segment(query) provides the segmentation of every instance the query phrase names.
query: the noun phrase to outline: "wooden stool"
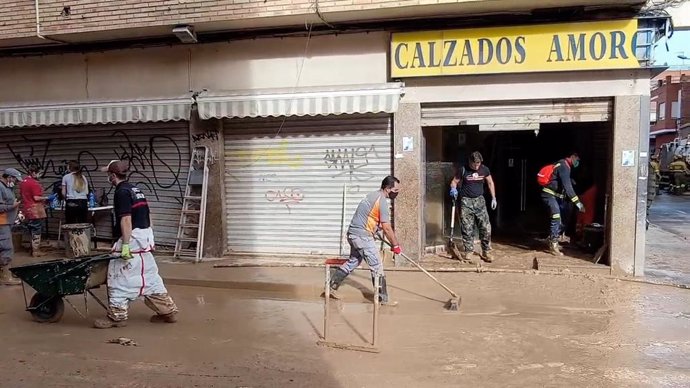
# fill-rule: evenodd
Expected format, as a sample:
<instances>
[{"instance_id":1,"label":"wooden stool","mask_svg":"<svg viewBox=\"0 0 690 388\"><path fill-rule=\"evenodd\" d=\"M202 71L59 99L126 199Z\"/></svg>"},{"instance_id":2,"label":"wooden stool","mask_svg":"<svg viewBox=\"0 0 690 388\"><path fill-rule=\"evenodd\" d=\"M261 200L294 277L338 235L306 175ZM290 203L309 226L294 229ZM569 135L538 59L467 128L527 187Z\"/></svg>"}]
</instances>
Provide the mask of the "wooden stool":
<instances>
[{"instance_id":1,"label":"wooden stool","mask_svg":"<svg viewBox=\"0 0 690 388\"><path fill-rule=\"evenodd\" d=\"M335 258L330 258L325 261L324 315L323 339L316 342L319 345L340 349L360 351L375 353L381 352L377 347L378 327L378 320L380 303L379 298L379 277L374 275L374 293L373 328L371 346L363 346L339 343L328 341L328 327L329 313L331 269L332 266L339 266L347 262L347 259Z\"/></svg>"}]
</instances>

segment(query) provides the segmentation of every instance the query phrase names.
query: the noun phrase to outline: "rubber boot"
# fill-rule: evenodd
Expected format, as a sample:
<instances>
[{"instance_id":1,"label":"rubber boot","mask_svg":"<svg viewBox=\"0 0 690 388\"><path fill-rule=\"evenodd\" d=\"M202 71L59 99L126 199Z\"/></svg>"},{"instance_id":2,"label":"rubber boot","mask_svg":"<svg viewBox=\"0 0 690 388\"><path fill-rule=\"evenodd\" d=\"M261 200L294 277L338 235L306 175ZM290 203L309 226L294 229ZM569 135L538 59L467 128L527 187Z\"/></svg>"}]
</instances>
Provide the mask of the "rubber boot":
<instances>
[{"instance_id":1,"label":"rubber boot","mask_svg":"<svg viewBox=\"0 0 690 388\"><path fill-rule=\"evenodd\" d=\"M107 317L103 319L98 319L94 321L94 328L103 329L115 328L124 327L128 324L126 320L120 321L115 321Z\"/></svg>"},{"instance_id":2,"label":"rubber boot","mask_svg":"<svg viewBox=\"0 0 690 388\"><path fill-rule=\"evenodd\" d=\"M171 314L160 315L158 314L154 315L150 318L150 322L155 323L173 323L177 322L177 313L169 313Z\"/></svg>"},{"instance_id":3,"label":"rubber boot","mask_svg":"<svg viewBox=\"0 0 690 388\"><path fill-rule=\"evenodd\" d=\"M349 274L339 268L337 268L331 273L330 288L330 297L337 300L341 298L340 297L337 292L338 288L348 275ZM324 293L321 297L325 297Z\"/></svg>"},{"instance_id":4,"label":"rubber boot","mask_svg":"<svg viewBox=\"0 0 690 388\"><path fill-rule=\"evenodd\" d=\"M386 277L381 275L379 278L379 301L383 306L387 306L394 307L398 305L398 301L391 301L388 294L387 290Z\"/></svg>"},{"instance_id":5,"label":"rubber boot","mask_svg":"<svg viewBox=\"0 0 690 388\"><path fill-rule=\"evenodd\" d=\"M32 235L31 238L31 253L32 257L41 257L45 256L45 253L41 251L41 235Z\"/></svg>"},{"instance_id":6,"label":"rubber boot","mask_svg":"<svg viewBox=\"0 0 690 388\"><path fill-rule=\"evenodd\" d=\"M490 250L485 250L487 251L482 251L481 258L488 263L490 263L494 261L494 258Z\"/></svg>"},{"instance_id":7,"label":"rubber boot","mask_svg":"<svg viewBox=\"0 0 690 388\"><path fill-rule=\"evenodd\" d=\"M0 266L0 285L11 286L16 286L21 285L21 281L20 280L13 277L11 272L9 271L9 267L5 265L4 266Z\"/></svg>"},{"instance_id":8,"label":"rubber boot","mask_svg":"<svg viewBox=\"0 0 690 388\"><path fill-rule=\"evenodd\" d=\"M563 256L563 254L560 249L560 246L557 239L552 239L554 240L549 240L549 253L550 253L555 256Z\"/></svg>"}]
</instances>

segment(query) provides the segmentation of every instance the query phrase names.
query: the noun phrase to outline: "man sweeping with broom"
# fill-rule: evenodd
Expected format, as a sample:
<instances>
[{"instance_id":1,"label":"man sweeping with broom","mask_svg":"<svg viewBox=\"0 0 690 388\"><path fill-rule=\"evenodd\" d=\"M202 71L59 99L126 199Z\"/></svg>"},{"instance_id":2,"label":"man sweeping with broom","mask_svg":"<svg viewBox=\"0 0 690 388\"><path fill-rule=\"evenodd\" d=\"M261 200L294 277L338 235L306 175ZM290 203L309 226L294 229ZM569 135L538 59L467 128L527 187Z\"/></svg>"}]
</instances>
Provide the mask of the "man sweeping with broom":
<instances>
[{"instance_id":1,"label":"man sweeping with broom","mask_svg":"<svg viewBox=\"0 0 690 388\"><path fill-rule=\"evenodd\" d=\"M398 302L391 302L388 295L385 277L375 238L379 230L382 230L392 247L391 251L396 254L401 254L402 252L391 224L390 213L386 199L394 200L400 191L400 181L392 176L387 176L382 182L380 189L367 195L359 204L353 216L347 232L347 237L350 247L350 257L343 265L336 269L331 277L330 288L330 295L335 299L340 299L336 291L348 275L361 264L362 260L366 260L371 272L372 284L375 280L375 276L379 276L379 297L382 305L396 306Z\"/></svg>"}]
</instances>

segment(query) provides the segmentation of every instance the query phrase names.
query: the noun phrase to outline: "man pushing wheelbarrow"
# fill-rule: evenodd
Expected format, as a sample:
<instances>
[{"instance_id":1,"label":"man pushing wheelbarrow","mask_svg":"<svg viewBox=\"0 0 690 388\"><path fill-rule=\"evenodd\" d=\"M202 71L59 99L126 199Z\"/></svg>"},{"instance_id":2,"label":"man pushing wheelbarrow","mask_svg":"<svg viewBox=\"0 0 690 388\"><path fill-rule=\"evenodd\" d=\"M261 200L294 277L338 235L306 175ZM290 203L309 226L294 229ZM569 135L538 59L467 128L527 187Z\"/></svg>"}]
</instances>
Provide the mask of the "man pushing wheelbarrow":
<instances>
[{"instance_id":1,"label":"man pushing wheelbarrow","mask_svg":"<svg viewBox=\"0 0 690 388\"><path fill-rule=\"evenodd\" d=\"M173 300L168 294L158 270L153 253L155 247L153 231L151 227L150 213L146 198L141 190L127 181L128 161L113 160L100 171L107 172L109 182L115 187L114 202L115 224L114 237L118 239L113 248L113 253L120 256L109 261L107 281L109 302L107 317L94 321L94 327L102 329L125 326L128 318L128 307L130 302L143 297L145 304L157 314L151 317L151 322L175 323L178 309Z\"/></svg>"}]
</instances>

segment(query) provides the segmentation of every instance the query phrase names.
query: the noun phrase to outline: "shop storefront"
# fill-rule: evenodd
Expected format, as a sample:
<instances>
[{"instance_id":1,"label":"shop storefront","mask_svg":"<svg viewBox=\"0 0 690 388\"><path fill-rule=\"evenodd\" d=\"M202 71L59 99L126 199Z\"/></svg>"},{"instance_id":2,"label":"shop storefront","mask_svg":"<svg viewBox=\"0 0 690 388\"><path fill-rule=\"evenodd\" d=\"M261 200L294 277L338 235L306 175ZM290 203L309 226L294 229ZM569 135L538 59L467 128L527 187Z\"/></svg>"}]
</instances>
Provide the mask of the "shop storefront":
<instances>
[{"instance_id":1,"label":"shop storefront","mask_svg":"<svg viewBox=\"0 0 690 388\"><path fill-rule=\"evenodd\" d=\"M130 160L131 169L129 179L144 189L150 200L153 222L156 226L156 240L162 245L170 245L174 243L189 162L189 113L193 101L190 96L178 99L139 101L127 101L53 105L30 105L3 107L0 111L0 126L3 132L0 157L0 166L13 166L25 172L31 163L42 167L43 175L40 179L47 192L52 192L52 186L58 183L67 172L67 163L73 159L79 162L87 179L99 202L104 195L112 206L112 187L99 169L114 159ZM107 240L111 238L110 218L107 211L94 213L97 236ZM64 215L61 211L49 211L48 230L52 236L57 235L59 224Z\"/></svg>"},{"instance_id":2,"label":"shop storefront","mask_svg":"<svg viewBox=\"0 0 690 388\"><path fill-rule=\"evenodd\" d=\"M646 192L637 181L646 177L647 153L648 116L643 111L649 104L649 70L642 68L636 57L637 22L633 20L610 21L437 31L393 33L390 52L391 79L405 81L406 93L395 116L394 154L396 174L422 194L396 200L396 223L410 252L421 256L426 248L442 245L447 239L450 220L450 202L446 189L454 168L463 163L469 153L478 150L482 152L496 182L499 207L491 216L495 235L517 239L533 238L546 229L535 176L540 167L577 151L584 161L578 182L578 191L592 196L591 222L605 225L612 269L615 273L640 274L644 261L643 237L644 229L644 207L639 208Z\"/></svg>"},{"instance_id":3,"label":"shop storefront","mask_svg":"<svg viewBox=\"0 0 690 388\"><path fill-rule=\"evenodd\" d=\"M400 83L304 88L287 90L257 90L249 92L205 93L197 98L200 117L223 119L224 200L227 253L323 255L347 254L349 248L344 238L351 216L363 196L378 189L381 181L392 169L392 136L391 119L403 91Z\"/></svg>"}]
</instances>

